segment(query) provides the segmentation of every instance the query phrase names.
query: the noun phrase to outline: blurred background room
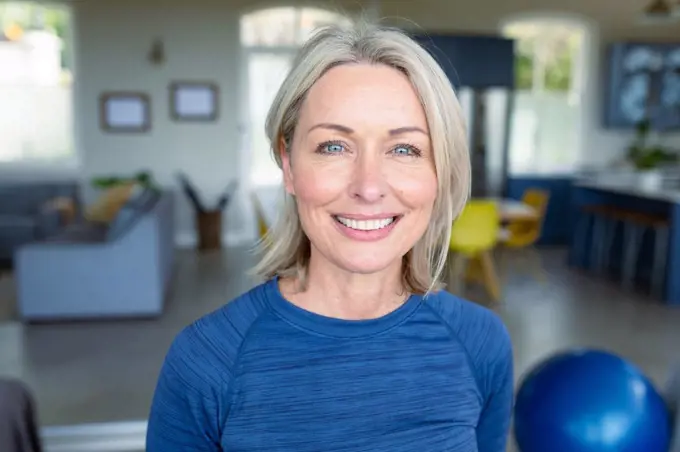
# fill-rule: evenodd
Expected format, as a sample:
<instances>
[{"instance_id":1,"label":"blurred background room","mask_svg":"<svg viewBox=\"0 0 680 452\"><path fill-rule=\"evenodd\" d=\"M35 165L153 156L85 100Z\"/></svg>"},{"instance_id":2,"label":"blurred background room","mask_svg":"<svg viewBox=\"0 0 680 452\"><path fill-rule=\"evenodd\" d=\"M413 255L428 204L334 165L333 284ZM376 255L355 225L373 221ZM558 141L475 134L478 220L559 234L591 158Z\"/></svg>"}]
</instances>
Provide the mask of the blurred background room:
<instances>
[{"instance_id":1,"label":"blurred background room","mask_svg":"<svg viewBox=\"0 0 680 452\"><path fill-rule=\"evenodd\" d=\"M680 3L676 0L474 0L335 0L331 1L175 0L92 0L34 1L0 0L0 377L22 381L33 392L45 451L143 451L146 419L159 370L169 345L181 328L255 285L245 273L254 261L253 245L274 219L282 175L272 159L264 131L265 113L299 46L320 24L352 22L363 16L410 31L439 60L456 89L466 115L473 168L472 199L493 199L499 208L496 216L475 215L471 209L454 228L450 277L452 290L496 311L507 324L515 349L516 380L548 355L581 345L611 350L638 366L656 385L663 386L680 354L680 73ZM469 246L470 240L485 232L493 238L487 246Z\"/></svg>"}]
</instances>

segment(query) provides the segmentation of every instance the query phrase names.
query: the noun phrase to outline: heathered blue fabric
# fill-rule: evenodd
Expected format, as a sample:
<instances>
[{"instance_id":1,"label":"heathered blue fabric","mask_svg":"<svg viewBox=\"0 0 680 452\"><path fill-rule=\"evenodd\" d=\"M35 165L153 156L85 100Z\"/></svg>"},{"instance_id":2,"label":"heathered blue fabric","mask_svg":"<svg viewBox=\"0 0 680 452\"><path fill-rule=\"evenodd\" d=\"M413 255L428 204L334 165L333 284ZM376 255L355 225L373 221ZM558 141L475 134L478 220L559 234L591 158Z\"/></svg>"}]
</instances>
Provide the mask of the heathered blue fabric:
<instances>
[{"instance_id":1,"label":"heathered blue fabric","mask_svg":"<svg viewBox=\"0 0 680 452\"><path fill-rule=\"evenodd\" d=\"M371 452L505 452L513 398L512 350L507 330L494 312L443 291L424 297L414 295L395 311L378 319L351 321L329 318L305 311L284 299L274 278L186 327L174 340L161 371L151 409L147 437L148 452L200 451Z\"/></svg>"}]
</instances>

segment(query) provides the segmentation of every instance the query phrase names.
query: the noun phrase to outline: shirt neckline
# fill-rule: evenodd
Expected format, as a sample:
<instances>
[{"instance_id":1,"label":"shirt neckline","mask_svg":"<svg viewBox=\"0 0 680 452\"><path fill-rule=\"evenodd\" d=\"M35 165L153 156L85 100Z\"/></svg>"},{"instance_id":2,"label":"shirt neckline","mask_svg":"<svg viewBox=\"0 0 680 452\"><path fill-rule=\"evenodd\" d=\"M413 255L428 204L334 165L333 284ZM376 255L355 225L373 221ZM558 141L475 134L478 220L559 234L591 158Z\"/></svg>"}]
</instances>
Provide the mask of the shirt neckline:
<instances>
[{"instance_id":1,"label":"shirt neckline","mask_svg":"<svg viewBox=\"0 0 680 452\"><path fill-rule=\"evenodd\" d=\"M382 333L400 324L413 314L420 305L423 298L419 295L412 295L401 305L386 315L374 319L349 320L325 316L302 308L287 300L280 291L278 275L266 282L265 287L267 302L277 314L289 322L305 330L325 336L343 338L356 338L364 336L370 336Z\"/></svg>"}]
</instances>

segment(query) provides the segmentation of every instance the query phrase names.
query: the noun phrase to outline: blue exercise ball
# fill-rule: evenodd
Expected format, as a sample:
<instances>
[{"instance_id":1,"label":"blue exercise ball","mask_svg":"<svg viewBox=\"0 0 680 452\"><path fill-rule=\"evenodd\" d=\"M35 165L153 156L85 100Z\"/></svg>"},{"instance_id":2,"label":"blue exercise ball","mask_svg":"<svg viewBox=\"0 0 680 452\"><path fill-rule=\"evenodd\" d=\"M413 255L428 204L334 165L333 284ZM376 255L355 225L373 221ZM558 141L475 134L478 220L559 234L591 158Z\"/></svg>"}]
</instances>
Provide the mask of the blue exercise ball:
<instances>
[{"instance_id":1,"label":"blue exercise ball","mask_svg":"<svg viewBox=\"0 0 680 452\"><path fill-rule=\"evenodd\" d=\"M664 400L640 370L623 359L611 353L598 350L570 350L550 357L531 370L522 381L517 392L514 411L514 430L516 442L521 452L668 452L670 437L669 414Z\"/></svg>"}]
</instances>

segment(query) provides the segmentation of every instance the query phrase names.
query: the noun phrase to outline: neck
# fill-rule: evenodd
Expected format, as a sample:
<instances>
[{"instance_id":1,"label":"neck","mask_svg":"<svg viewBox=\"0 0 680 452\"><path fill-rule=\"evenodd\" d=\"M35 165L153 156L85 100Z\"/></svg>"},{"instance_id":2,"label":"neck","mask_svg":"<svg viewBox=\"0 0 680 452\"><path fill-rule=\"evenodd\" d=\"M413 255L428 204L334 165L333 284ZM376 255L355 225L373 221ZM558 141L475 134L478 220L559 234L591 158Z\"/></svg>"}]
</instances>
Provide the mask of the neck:
<instances>
[{"instance_id":1,"label":"neck","mask_svg":"<svg viewBox=\"0 0 680 452\"><path fill-rule=\"evenodd\" d=\"M409 294L404 290L401 278L401 261L380 272L372 274L357 274L342 270L312 250L309 263L305 290L301 292L299 281L293 280L281 280L281 291L290 301L307 310L330 317L352 320L376 318L390 313L403 303Z\"/></svg>"}]
</instances>

